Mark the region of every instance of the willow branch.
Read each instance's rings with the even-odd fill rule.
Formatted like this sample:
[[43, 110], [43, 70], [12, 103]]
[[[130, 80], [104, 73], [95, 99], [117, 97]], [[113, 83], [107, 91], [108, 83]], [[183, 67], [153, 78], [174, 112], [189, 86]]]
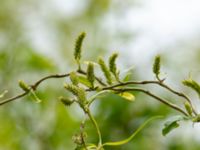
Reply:
[[29, 92], [23, 92], [23, 93], [18, 95], [14, 97], [9, 98], [2, 101], [0, 101], [0, 105], [3, 105], [7, 103], [21, 98], [27, 95]]
[[117, 88], [113, 89], [112, 90], [120, 92], [131, 91], [136, 91], [144, 93], [150, 96], [164, 104], [173, 109], [177, 111], [178, 111], [186, 116], [188, 116], [188, 114], [182, 109], [176, 105], [170, 102], [168, 102], [168, 101], [161, 98], [157, 96], [149, 91], [139, 88], [130, 88], [116, 89]]
[[55, 78], [62, 78], [70, 76], [69, 75], [69, 73], [65, 74], [62, 74], [58, 75], [60, 74], [50, 75], [42, 78], [36, 82], [34, 83], [36, 84], [31, 85], [31, 88], [34, 90], [36, 90], [39, 85], [44, 81], [48, 79]]
[[[57, 74], [55, 75], [49, 75], [45, 77], [44, 77], [37, 81], [32, 85], [30, 85], [31, 89], [35, 91], [39, 85], [43, 82], [48, 79], [55, 78], [63, 78], [69, 76], [69, 74], [59, 74], [61, 75]], [[2, 101], [0, 101], [0, 105], [4, 105], [5, 104], [21, 98], [27, 95], [27, 93], [28, 95], [30, 91], [25, 91], [27, 92], [24, 92], [16, 96], [6, 99]]]
[[195, 110], [190, 99], [189, 98], [189, 97], [184, 94], [173, 89], [168, 86], [162, 82], [156, 81], [128, 81], [130, 82], [125, 82], [113, 85], [114, 86], [110, 86], [104, 89], [111, 88], [113, 88], [122, 86], [131, 85], [140, 85], [151, 84], [155, 84], [160, 86], [166, 89], [172, 93], [178, 96], [183, 98], [187, 101], [188, 101], [191, 106], [194, 113], [196, 115], [198, 114]]

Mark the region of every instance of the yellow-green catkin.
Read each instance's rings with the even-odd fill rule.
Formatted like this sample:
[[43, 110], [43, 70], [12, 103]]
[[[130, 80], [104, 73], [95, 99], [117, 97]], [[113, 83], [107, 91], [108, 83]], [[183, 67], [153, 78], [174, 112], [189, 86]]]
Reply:
[[18, 82], [20, 88], [24, 90], [25, 92], [29, 92], [30, 90], [30, 88], [24, 81], [20, 80]]
[[92, 88], [94, 88], [95, 75], [94, 72], [94, 64], [91, 62], [89, 62], [87, 69], [87, 78], [90, 83]]
[[76, 72], [71, 72], [70, 75], [70, 79], [73, 84], [77, 86], [79, 82], [78, 76], [77, 76]]
[[192, 114], [192, 109], [190, 104], [187, 100], [184, 104], [186, 110], [191, 117]]
[[111, 71], [117, 80], [120, 79], [118, 77], [118, 73], [117, 69], [116, 60], [118, 56], [118, 53], [113, 53], [109, 58], [109, 65], [110, 73]]
[[161, 56], [157, 55], [154, 60], [153, 69], [154, 74], [158, 77], [158, 76], [160, 73], [160, 57]]
[[64, 98], [63, 96], [60, 96], [59, 99], [64, 105], [69, 106], [74, 102], [74, 101], [68, 98]]
[[189, 87], [195, 91], [196, 91], [200, 98], [200, 87], [199, 83], [198, 83], [195, 81], [191, 79], [187, 80], [182, 81], [182, 82], [185, 86]]
[[75, 95], [81, 104], [84, 104], [86, 101], [86, 93], [84, 89], [80, 87], [78, 87], [72, 84], [64, 84], [64, 88], [66, 89], [74, 95]]
[[74, 56], [75, 60], [79, 61], [81, 58], [82, 44], [84, 39], [86, 35], [85, 31], [84, 33], [83, 31], [78, 37], [75, 44]]
[[103, 59], [100, 57], [98, 60], [98, 62], [100, 66], [102, 71], [103, 71], [104, 75], [106, 78], [108, 84], [112, 84], [112, 81], [111, 74], [108, 67], [106, 65]]
[[66, 89], [74, 95], [77, 96], [78, 94], [78, 87], [72, 84], [64, 84], [64, 88]]

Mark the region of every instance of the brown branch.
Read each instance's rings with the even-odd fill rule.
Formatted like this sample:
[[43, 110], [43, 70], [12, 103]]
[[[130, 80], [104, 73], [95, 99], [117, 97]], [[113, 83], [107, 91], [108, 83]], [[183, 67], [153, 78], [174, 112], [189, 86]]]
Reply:
[[[176, 105], [165, 100], [146, 90], [138, 88], [130, 88], [116, 89], [117, 88], [113, 89], [112, 87], [112, 90], [120, 92], [131, 91], [136, 91], [144, 93], [154, 98], [155, 99], [156, 99], [162, 103], [175, 110], [180, 112], [186, 116], [188, 116], [188, 114], [183, 110]], [[106, 90], [108, 89], [107, 87]]]
[[36, 90], [39, 85], [44, 81], [48, 79], [55, 78], [62, 78], [70, 76], [69, 75], [69, 73], [65, 74], [62, 74], [58, 75], [60, 74], [51, 75], [44, 77], [36, 82], [34, 83], [36, 84], [31, 85], [31, 88], [34, 90]]
[[[30, 85], [31, 89], [30, 90], [32, 89], [33, 90], [35, 91], [40, 84], [44, 81], [48, 79], [55, 78], [63, 78], [69, 76], [69, 74], [59, 74], [61, 75], [55, 74], [57, 75], [51, 75], [44, 77], [41, 79], [37, 81], [32, 85]], [[0, 105], [4, 105], [5, 104], [13, 101], [23, 97], [27, 95], [30, 91], [26, 91], [27, 92], [24, 92], [16, 96], [6, 99], [2, 101], [0, 101]]]
[[3, 105], [7, 103], [18, 99], [23, 97], [29, 93], [30, 92], [25, 92], [23, 93], [18, 95], [14, 97], [6, 99], [2, 101], [0, 101], [0, 105]]
[[123, 86], [130, 85], [134, 85], [138, 84], [136, 85], [152, 84], [156, 84], [166, 89], [176, 95], [183, 98], [187, 101], [188, 101], [191, 106], [194, 113], [196, 115], [198, 114], [195, 110], [190, 99], [189, 98], [189, 97], [184, 94], [173, 89], [168, 86], [162, 82], [156, 81], [128, 81], [130, 82], [125, 82], [117, 84], [116, 84], [112, 86], [106, 87], [109, 88], [113, 88]]

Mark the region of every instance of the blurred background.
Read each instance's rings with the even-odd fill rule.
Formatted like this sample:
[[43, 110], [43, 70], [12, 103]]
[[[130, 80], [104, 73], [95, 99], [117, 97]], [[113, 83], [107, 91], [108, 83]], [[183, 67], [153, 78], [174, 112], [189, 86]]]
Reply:
[[[119, 56], [118, 64], [122, 71], [133, 67], [133, 74], [132, 79], [137, 80], [150, 80], [155, 79], [152, 73], [152, 65], [154, 56], [160, 54], [162, 58], [162, 77], [166, 77], [166, 83], [178, 90], [186, 92], [192, 99], [197, 109], [200, 110], [200, 104], [197, 96], [192, 92], [181, 85], [181, 81], [191, 76], [196, 80], [200, 82], [200, 71], [199, 67], [200, 59], [200, 2], [195, 0], [94, 0], [16, 0], [1, 0], [0, 7], [0, 93], [8, 89], [7, 98], [22, 92], [18, 85], [18, 80], [21, 79], [31, 84], [42, 77], [51, 74], [68, 72], [76, 68], [72, 55], [73, 55], [74, 42], [77, 36], [80, 32], [85, 31], [87, 35], [83, 48], [84, 49], [83, 58], [86, 60], [96, 60], [99, 55], [108, 58], [112, 52], [119, 52]], [[57, 98], [61, 95], [66, 95], [63, 85], [66, 79], [60, 79], [56, 80], [52, 79], [42, 83], [37, 92], [38, 96], [44, 101], [38, 104], [33, 101], [31, 97], [26, 97], [20, 100], [1, 106], [0, 111], [0, 150], [69, 150], [74, 149], [75, 145], [72, 140], [72, 136], [79, 132], [80, 123], [83, 118], [79, 109], [75, 106], [67, 108], [60, 103]], [[135, 93], [136, 98], [135, 102], [128, 102], [114, 95], [109, 95], [96, 102], [93, 108], [93, 112], [100, 126], [104, 141], [111, 141], [120, 140], [128, 136], [144, 121], [150, 117], [158, 114], [168, 117], [179, 114], [162, 105], [153, 99], [142, 94]], [[191, 123], [181, 123], [181, 127], [171, 133], [165, 137], [162, 136], [161, 131], [166, 118], [152, 123], [141, 132], [129, 143], [123, 146], [107, 149], [124, 150], [196, 150], [200, 149], [200, 126], [196, 123], [193, 127]], [[176, 103], [182, 105], [181, 99], [167, 92], [156, 87], [146, 86], [146, 88], [152, 90], [159, 95]], [[97, 138], [96, 133], [91, 123], [87, 120], [86, 130], [88, 133], [88, 141], [96, 142]]]

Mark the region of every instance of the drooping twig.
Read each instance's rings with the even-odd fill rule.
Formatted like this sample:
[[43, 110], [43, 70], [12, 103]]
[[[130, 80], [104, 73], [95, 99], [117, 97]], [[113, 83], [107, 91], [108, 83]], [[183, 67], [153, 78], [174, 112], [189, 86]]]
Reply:
[[186, 112], [176, 105], [161, 98], [157, 96], [149, 91], [139, 88], [123, 88], [119, 89], [115, 88], [116, 89], [111, 89], [118, 92], [132, 91], [136, 91], [144, 93], [154, 98], [162, 103], [175, 110], [180, 112], [186, 116], [188, 116], [188, 114]]
[[[49, 75], [45, 77], [44, 77], [37, 81], [32, 85], [30, 85], [30, 88], [35, 91], [40, 84], [44, 81], [48, 79], [57, 78], [63, 78], [69, 76], [69, 74], [59, 74], [61, 75], [57, 74], [55, 75]], [[24, 92], [16, 96], [6, 99], [2, 101], [0, 101], [0, 105], [4, 105], [5, 104], [21, 98], [27, 95], [27, 93], [28, 95], [30, 91], [25, 91], [27, 92]]]
[[191, 99], [190, 101], [189, 97], [184, 94], [173, 89], [167, 85], [162, 82], [156, 81], [128, 81], [130, 82], [125, 82], [113, 85], [114, 86], [110, 86], [103, 89], [108, 89], [112, 88], [110, 89], [117, 87], [129, 85], [137, 85], [152, 84], [156, 84], [166, 89], [176, 95], [183, 98], [187, 101], [188, 101], [191, 106], [194, 113], [196, 115], [198, 114], [195, 110], [193, 105], [192, 104]]

